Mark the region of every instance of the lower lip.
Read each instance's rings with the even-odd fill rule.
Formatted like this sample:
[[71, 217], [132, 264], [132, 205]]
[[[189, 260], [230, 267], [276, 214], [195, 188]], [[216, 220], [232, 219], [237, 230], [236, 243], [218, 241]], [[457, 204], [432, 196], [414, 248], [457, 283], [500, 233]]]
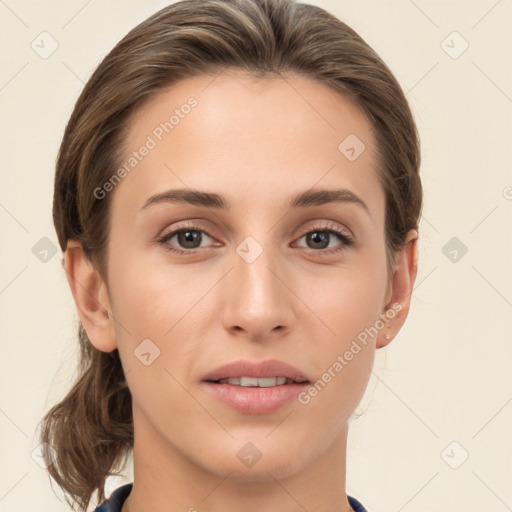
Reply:
[[225, 384], [209, 382], [202, 382], [206, 390], [211, 393], [220, 401], [243, 413], [258, 414], [262, 414], [274, 412], [294, 400], [309, 385], [306, 383], [284, 384], [285, 385], [266, 387], [247, 387]]

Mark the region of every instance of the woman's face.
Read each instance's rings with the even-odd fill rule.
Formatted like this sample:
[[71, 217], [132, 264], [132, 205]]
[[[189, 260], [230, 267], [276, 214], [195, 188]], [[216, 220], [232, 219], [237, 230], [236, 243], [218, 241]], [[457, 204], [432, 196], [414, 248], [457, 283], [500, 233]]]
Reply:
[[[205, 470], [243, 480], [290, 475], [309, 465], [346, 435], [346, 423], [362, 398], [370, 375], [377, 341], [389, 332], [385, 326], [375, 338], [367, 334], [385, 312], [389, 300], [384, 237], [385, 195], [377, 177], [375, 143], [369, 123], [354, 105], [324, 85], [302, 77], [258, 79], [226, 72], [217, 76], [190, 78], [160, 93], [132, 116], [119, 184], [102, 189], [112, 195], [108, 266], [109, 301], [113, 319], [112, 327], [133, 399], [136, 445], [155, 447], [153, 457], [179, 457]], [[273, 359], [293, 366], [311, 385], [257, 381], [267, 389], [205, 382], [210, 373], [226, 364], [239, 361], [258, 363]], [[190, 201], [162, 199], [169, 191], [180, 189]], [[345, 189], [345, 195], [314, 195], [308, 200], [304, 194]], [[251, 368], [234, 369], [231, 375], [254, 377]], [[216, 195], [206, 199], [189, 194], [192, 190]], [[279, 377], [288, 372], [282, 368], [269, 370]], [[310, 387], [319, 380], [316, 393]], [[149, 200], [162, 193], [161, 200]]]

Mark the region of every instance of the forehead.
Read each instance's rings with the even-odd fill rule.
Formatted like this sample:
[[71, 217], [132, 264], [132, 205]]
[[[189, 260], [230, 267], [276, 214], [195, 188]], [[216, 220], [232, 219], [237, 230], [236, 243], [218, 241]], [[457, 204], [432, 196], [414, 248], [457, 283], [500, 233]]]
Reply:
[[183, 80], [159, 92], [135, 111], [128, 121], [129, 130], [125, 142], [125, 155], [120, 165], [126, 169], [123, 179], [116, 186], [113, 201], [125, 210], [124, 215], [134, 216], [149, 196], [170, 188], [190, 188], [218, 191], [224, 195], [234, 194], [233, 202], [241, 201], [246, 207], [253, 201], [274, 200], [285, 192], [286, 197], [310, 188], [345, 187], [361, 195], [377, 209], [382, 198], [376, 174], [376, 156], [371, 126], [359, 108], [335, 90], [319, 82], [302, 76], [292, 75], [258, 78], [245, 74], [225, 71], [215, 76], [200, 76]]

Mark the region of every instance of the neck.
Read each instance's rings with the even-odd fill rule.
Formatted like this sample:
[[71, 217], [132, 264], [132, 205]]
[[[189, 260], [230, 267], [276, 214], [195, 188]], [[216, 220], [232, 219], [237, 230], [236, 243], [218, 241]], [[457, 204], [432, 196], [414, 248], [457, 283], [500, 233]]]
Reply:
[[123, 507], [121, 512], [141, 512], [149, 510], [156, 512], [201, 512], [205, 510], [212, 512], [233, 512], [241, 510], [248, 512], [305, 512], [351, 512], [345, 489], [346, 470], [345, 465], [348, 428], [346, 424], [330, 446], [326, 447], [321, 455], [308, 463], [297, 464], [302, 468], [293, 474], [285, 468], [260, 472], [256, 476], [234, 477], [233, 471], [222, 474], [213, 474], [187, 458], [179, 449], [150, 428], [142, 416], [138, 416], [134, 408], [134, 424], [145, 428], [135, 428], [133, 457], [134, 467], [133, 488]]

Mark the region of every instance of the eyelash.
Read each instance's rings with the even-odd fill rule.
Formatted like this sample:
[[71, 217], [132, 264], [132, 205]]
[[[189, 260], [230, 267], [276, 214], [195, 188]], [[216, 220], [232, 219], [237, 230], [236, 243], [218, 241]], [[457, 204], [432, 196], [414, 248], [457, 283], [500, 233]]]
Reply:
[[[317, 253], [322, 253], [326, 255], [340, 252], [355, 244], [353, 237], [336, 227], [335, 223], [327, 223], [327, 224], [316, 226], [308, 231], [304, 232], [299, 238], [301, 238], [311, 233], [320, 232], [324, 233], [324, 232], [336, 235], [343, 244], [342, 246], [337, 248], [323, 249], [318, 250], [314, 249], [307, 249], [310, 251]], [[211, 238], [213, 238], [208, 232], [199, 226], [192, 224], [186, 224], [179, 227], [158, 237], [157, 241], [162, 245], [165, 250], [174, 253], [187, 256], [191, 256], [198, 253], [197, 249], [177, 249], [171, 246], [168, 242], [173, 236], [182, 232], [191, 231], [196, 231], [204, 233]]]

